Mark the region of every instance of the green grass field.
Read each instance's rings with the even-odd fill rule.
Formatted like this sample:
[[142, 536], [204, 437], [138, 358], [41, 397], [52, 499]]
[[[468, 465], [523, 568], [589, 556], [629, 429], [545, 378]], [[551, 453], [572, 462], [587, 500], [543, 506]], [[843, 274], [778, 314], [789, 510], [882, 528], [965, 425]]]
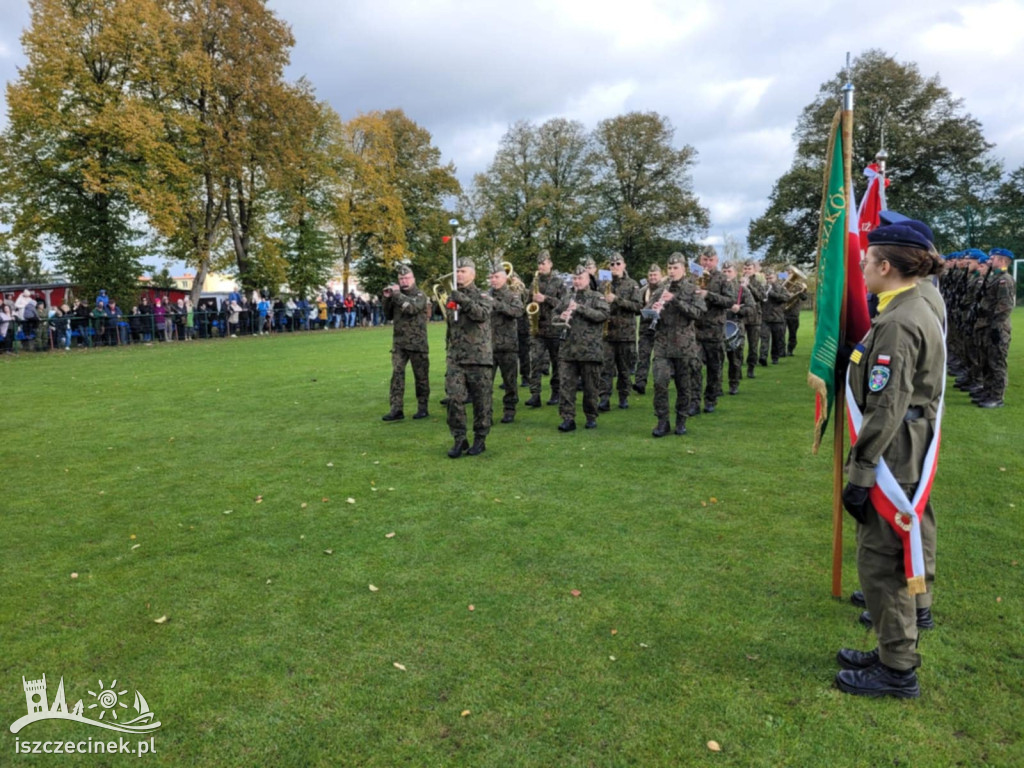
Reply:
[[[688, 436], [652, 439], [651, 394], [600, 417], [598, 430], [559, 434], [556, 407], [521, 410], [514, 425], [494, 424], [485, 455], [452, 461], [442, 406], [443, 327], [432, 326], [431, 418], [386, 425], [390, 328], [20, 356], [0, 361], [6, 428], [2, 457], [2, 557], [0, 561], [0, 764], [114, 765], [127, 757], [15, 755], [16, 740], [102, 740], [112, 732], [58, 719], [33, 723], [15, 736], [5, 727], [25, 714], [22, 678], [47, 677], [51, 696], [62, 676], [69, 706], [103, 682], [142, 692], [162, 725], [154, 734], [156, 753], [138, 763], [173, 766], [1012, 766], [1024, 764], [1024, 620], [1022, 616], [1024, 375], [1020, 337], [1011, 351], [1011, 385], [1004, 410], [981, 411], [955, 390], [948, 392], [942, 458], [933, 496], [939, 523], [936, 629], [923, 635], [920, 700], [860, 700], [832, 688], [838, 647], [874, 647], [850, 604], [830, 598], [831, 446], [811, 455], [813, 397], [805, 382], [811, 330], [806, 312], [797, 356], [758, 372], [714, 413], [690, 420]], [[852, 527], [847, 523], [844, 592], [857, 588]], [[410, 375], [406, 412], [414, 410]]]

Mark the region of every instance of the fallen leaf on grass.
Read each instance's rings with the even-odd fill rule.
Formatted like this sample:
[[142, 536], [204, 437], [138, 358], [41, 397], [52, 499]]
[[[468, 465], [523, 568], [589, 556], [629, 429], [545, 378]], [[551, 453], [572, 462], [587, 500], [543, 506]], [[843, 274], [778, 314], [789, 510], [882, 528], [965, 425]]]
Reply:
[[70, 578], [74, 580], [77, 579], [78, 579], [79, 574], [77, 572], [73, 572], [70, 574]]
[[[322, 497], [322, 503], [327, 503], [329, 502], [329, 498], [327, 497]], [[354, 503], [353, 501], [352, 503]]]
[[613, 656], [609, 656], [609, 660], [613, 662], [616, 661], [616, 657], [612, 655]]
[[468, 611], [472, 612], [475, 611], [475, 607], [473, 604], [469, 604], [471, 605], [468, 605]]
[[369, 589], [371, 592], [375, 592], [379, 591], [379, 588], [372, 584], [369, 584]]
[[1002, 601], [1002, 597], [997, 597], [996, 600], [997, 603], [1001, 603]]
[[168, 619], [167, 615], [164, 615], [154, 620], [154, 623], [160, 624], [164, 624], [168, 622], [169, 619]]
[[639, 643], [639, 647], [644, 648], [650, 648], [648, 647], [650, 646], [645, 643]]
[[333, 549], [326, 549], [325, 551], [324, 549], [324, 554], [329, 555], [333, 555]]
[[618, 632], [617, 629], [612, 628], [610, 632], [612, 636], [617, 635]]
[[306, 502], [302, 502], [300, 506], [301, 509], [306, 509], [308, 505]]
[[746, 654], [746, 659], [749, 661], [755, 661], [759, 659], [759, 655], [755, 654]]
[[703, 500], [700, 502], [702, 507], [707, 507], [707, 503]]
[[718, 503], [718, 501], [716, 497], [711, 497], [710, 499], [710, 503], [714, 504]]
[[226, 510], [221, 514], [227, 515], [231, 514], [233, 510], [228, 509], [230, 510]]
[[328, 467], [332, 467], [334, 466], [333, 462], [328, 462], [326, 466]]
[[999, 471], [1004, 472], [1006, 471], [1006, 469], [1005, 467], [1001, 467], [1000, 466]]
[[394, 662], [393, 665], [396, 669], [398, 669], [403, 672], [407, 671], [405, 666], [398, 662]]
[[262, 503], [263, 499], [262, 495], [258, 495], [254, 498], [255, 503]]
[[130, 540], [134, 540], [136, 539], [136, 535], [135, 534], [131, 534], [129, 537]]
[[390, 532], [386, 534], [385, 533], [385, 538], [389, 538], [388, 539], [395, 537], [396, 533], [394, 532]]
[[271, 579], [267, 579], [266, 582], [267, 585], [269, 585], [273, 582], [272, 581]]
[[467, 709], [463, 710], [460, 714], [461, 717], [466, 717], [470, 715], [471, 714], [471, 710]]
[[350, 504], [355, 504], [356, 500], [352, 497], [348, 497], [345, 501]]
[[721, 747], [717, 741], [711, 740], [707, 742], [707, 747], [710, 751], [717, 752], [721, 752]]
[[570, 591], [570, 593], [573, 597], [577, 597], [581, 596], [581, 591], [577, 589], [574, 589]]
[[133, 551], [141, 546], [140, 544], [134, 544], [131, 548]]

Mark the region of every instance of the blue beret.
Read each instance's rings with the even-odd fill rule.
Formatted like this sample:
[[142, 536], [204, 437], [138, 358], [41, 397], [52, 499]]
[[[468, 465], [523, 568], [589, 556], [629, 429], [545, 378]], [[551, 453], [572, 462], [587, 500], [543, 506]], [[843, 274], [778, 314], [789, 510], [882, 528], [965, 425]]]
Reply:
[[932, 240], [918, 228], [907, 222], [890, 224], [878, 227], [868, 233], [869, 246], [876, 245], [891, 245], [929, 250], [932, 246]]
[[988, 254], [981, 250], [976, 248], [972, 248], [964, 252], [964, 257], [983, 263], [987, 262], [989, 257]]
[[1002, 256], [1010, 259], [1011, 261], [1016, 259], [1013, 253], [1007, 249], [996, 247], [998, 248], [992, 248], [989, 252], [989, 256]]

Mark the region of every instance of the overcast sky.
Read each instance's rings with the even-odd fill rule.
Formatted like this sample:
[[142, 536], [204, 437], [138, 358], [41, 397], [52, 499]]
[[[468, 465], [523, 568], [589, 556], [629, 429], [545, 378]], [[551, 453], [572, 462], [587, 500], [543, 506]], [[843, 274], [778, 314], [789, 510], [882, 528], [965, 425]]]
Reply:
[[[816, 97], [818, 86], [844, 66], [845, 55], [876, 47], [902, 61], [915, 61], [925, 76], [936, 74], [979, 122], [996, 155], [1011, 170], [1024, 164], [1024, 0], [862, 0], [856, 3], [821, 0], [627, 0], [271, 0], [270, 7], [291, 26], [296, 40], [288, 77], [305, 76], [344, 119], [372, 110], [399, 107], [431, 133], [445, 160], [453, 162], [464, 185], [490, 163], [498, 142], [511, 123], [521, 119], [537, 123], [558, 116], [581, 120], [589, 130], [601, 119], [636, 110], [657, 111], [672, 120], [676, 142], [697, 148], [694, 189], [711, 213], [710, 242], [720, 242], [724, 232], [745, 240], [748, 222], [763, 213], [774, 181], [791, 165], [794, 149], [792, 134], [800, 110]], [[0, 0], [0, 79], [15, 79], [22, 57], [19, 37], [29, 18], [27, 0]]]

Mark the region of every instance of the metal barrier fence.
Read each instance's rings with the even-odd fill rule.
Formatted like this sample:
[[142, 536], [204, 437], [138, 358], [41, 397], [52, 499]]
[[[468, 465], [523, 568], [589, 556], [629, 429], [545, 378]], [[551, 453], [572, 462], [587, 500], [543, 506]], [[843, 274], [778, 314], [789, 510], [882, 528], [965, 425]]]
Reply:
[[161, 321], [152, 314], [123, 315], [116, 317], [84, 317], [72, 315], [31, 320], [12, 319], [5, 335], [0, 338], [0, 350], [5, 353], [113, 346], [284, 333], [291, 333], [357, 327], [370, 327], [384, 323], [381, 317], [367, 317], [365, 324], [346, 326], [342, 315], [329, 315], [325, 320], [279, 310], [262, 317], [255, 311], [244, 310], [237, 313], [237, 322], [231, 323], [232, 314], [199, 310], [191, 313], [191, 324], [185, 314], [169, 314]]

